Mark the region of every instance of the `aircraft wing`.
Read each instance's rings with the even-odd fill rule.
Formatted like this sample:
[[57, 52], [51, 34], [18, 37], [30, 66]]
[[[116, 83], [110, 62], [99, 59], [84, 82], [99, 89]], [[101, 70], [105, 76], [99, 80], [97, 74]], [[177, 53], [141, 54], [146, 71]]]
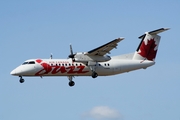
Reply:
[[116, 44], [124, 39], [125, 38], [118, 38], [114, 40], [112, 40], [112, 41], [105, 44], [99, 47], [94, 49], [87, 52], [88, 55], [95, 55], [102, 56], [108, 53], [110, 54], [110, 52], [114, 47], [115, 49], [118, 44]]

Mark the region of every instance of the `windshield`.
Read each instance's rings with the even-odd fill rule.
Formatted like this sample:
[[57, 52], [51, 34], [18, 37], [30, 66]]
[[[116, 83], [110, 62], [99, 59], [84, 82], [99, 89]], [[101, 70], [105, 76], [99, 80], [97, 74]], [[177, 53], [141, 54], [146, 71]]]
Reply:
[[31, 61], [27, 62], [25, 62], [21, 65], [31, 64], [35, 64], [35, 61]]
[[24, 62], [22, 65], [28, 64], [28, 62]]
[[33, 61], [31, 61], [27, 64], [35, 64], [35, 62]]

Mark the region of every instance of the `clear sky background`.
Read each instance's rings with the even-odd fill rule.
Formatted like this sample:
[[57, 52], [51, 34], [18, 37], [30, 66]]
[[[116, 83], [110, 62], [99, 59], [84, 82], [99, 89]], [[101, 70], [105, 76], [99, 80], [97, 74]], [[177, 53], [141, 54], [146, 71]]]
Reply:
[[[1, 66], [0, 73], [0, 120], [92, 120], [180, 120], [180, 65], [179, 60], [180, 46], [180, 41], [179, 37], [180, 31], [180, 0], [139, 0], [135, 1], [125, 0], [84, 1], [78, 0], [74, 1], [44, 0], [32, 0], [28, 1], [20, 0], [5, 0], [0, 2], [0, 62]], [[9, 72], [29, 58], [49, 58], [52, 52], [54, 58], [66, 58], [70, 54], [69, 47], [70, 42], [73, 46], [74, 52], [86, 52], [112, 40], [119, 37], [125, 37], [125, 40], [119, 43], [118, 49], [114, 49], [111, 53], [112, 56], [121, 54], [134, 52], [141, 41], [137, 38], [145, 32], [161, 28], [166, 27], [172, 28], [168, 31], [161, 33], [161, 40], [155, 65], [145, 70], [139, 70], [131, 72], [108, 77], [100, 77], [93, 79], [90, 77], [75, 77], [76, 86], [69, 87], [67, 77], [43, 77], [45, 78], [35, 77], [31, 78], [25, 77], [25, 83], [19, 84], [19, 78], [15, 76], [11, 76]]]

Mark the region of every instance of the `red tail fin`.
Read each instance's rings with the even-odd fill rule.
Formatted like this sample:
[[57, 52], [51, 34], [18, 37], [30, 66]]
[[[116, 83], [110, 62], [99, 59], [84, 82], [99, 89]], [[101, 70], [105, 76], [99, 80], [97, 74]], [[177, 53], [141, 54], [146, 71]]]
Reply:
[[161, 37], [158, 35], [157, 34], [166, 30], [167, 30], [169, 29], [162, 28], [154, 31], [148, 32], [147, 32], [143, 35], [138, 38], [142, 38], [142, 40], [137, 49], [134, 55], [133, 59], [139, 60], [143, 60], [147, 59], [148, 60], [155, 61], [156, 56], [158, 48], [158, 47], [160, 40]]

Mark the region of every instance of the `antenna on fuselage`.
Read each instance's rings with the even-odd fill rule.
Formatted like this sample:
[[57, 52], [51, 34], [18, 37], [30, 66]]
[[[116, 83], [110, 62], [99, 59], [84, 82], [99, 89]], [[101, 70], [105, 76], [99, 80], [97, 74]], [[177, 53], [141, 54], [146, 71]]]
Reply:
[[51, 60], [53, 58], [53, 54], [51, 52], [50, 57]]

